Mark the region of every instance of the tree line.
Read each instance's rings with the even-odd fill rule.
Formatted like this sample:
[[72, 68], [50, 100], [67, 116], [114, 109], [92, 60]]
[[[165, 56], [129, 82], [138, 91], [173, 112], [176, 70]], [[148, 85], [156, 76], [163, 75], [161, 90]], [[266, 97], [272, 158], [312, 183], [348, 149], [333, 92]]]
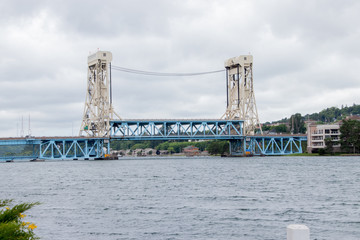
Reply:
[[189, 146], [193, 146], [197, 147], [201, 151], [208, 150], [209, 154], [216, 155], [221, 155], [229, 152], [229, 142], [224, 140], [219, 140], [197, 141], [193, 142], [183, 141], [165, 141], [159, 140], [151, 141], [147, 140], [139, 141], [127, 140], [129, 141], [112, 141], [110, 146], [112, 150], [128, 150], [143, 149], [150, 148], [158, 150], [166, 150], [170, 153], [182, 153], [183, 149]]
[[338, 121], [343, 119], [347, 116], [354, 115], [360, 115], [360, 105], [353, 104], [353, 106], [341, 106], [341, 108], [333, 107], [324, 109], [318, 113], [306, 114], [303, 118], [308, 119], [324, 123], [329, 123]]
[[305, 117], [304, 117], [299, 113], [297, 113], [293, 115], [288, 119], [287, 118], [274, 123], [278, 123], [280, 124], [274, 125], [268, 122], [264, 123], [262, 127], [262, 130], [271, 132], [278, 133], [305, 134], [306, 132]]
[[[330, 123], [342, 120], [351, 115], [360, 115], [360, 105], [354, 104], [351, 106], [341, 106], [341, 108], [333, 107], [327, 108], [317, 113], [307, 114], [303, 116], [299, 113], [294, 114], [289, 117], [291, 118], [285, 118], [278, 121], [264, 123], [262, 127], [262, 131], [267, 131], [279, 133], [291, 133], [296, 134], [300, 133], [305, 134], [306, 132], [306, 128], [305, 121], [310, 120], [315, 121], [321, 124]], [[274, 123], [278, 123], [278, 125], [274, 125]]]

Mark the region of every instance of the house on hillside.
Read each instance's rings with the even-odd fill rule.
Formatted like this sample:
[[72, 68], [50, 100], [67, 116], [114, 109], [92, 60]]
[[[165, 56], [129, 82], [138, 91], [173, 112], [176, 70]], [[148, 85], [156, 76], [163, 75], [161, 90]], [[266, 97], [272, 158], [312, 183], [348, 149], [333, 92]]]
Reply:
[[194, 146], [188, 146], [183, 149], [183, 154], [184, 152], [186, 156], [192, 156], [199, 155], [200, 151], [198, 150], [200, 149]]
[[149, 156], [156, 155], [156, 150], [152, 148], [148, 148], [144, 149], [144, 152], [146, 156]]
[[159, 151], [159, 155], [168, 155], [169, 153], [169, 151], [167, 150], [159, 150], [158, 153]]
[[133, 156], [145, 156], [145, 154], [144, 149], [135, 149], [132, 153]]
[[347, 115], [346, 120], [355, 120], [360, 121], [360, 115], [350, 115], [352, 116], [348, 116]]

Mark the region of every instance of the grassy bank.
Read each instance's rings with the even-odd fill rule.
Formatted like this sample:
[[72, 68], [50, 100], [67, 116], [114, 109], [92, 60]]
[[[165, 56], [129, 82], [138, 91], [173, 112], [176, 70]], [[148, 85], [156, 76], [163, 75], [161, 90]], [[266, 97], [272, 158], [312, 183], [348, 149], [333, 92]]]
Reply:
[[328, 154], [324, 154], [320, 155], [319, 153], [294, 153], [296, 154], [286, 155], [283, 156], [360, 156], [360, 154], [354, 154], [342, 153]]

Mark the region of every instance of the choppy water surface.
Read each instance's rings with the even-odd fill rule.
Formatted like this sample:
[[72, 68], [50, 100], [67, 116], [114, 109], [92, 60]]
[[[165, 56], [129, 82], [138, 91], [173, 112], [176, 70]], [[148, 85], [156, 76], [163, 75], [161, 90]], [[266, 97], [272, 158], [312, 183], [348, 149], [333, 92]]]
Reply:
[[0, 199], [11, 198], [19, 202], [41, 201], [42, 205], [34, 207], [29, 213], [26, 220], [37, 223], [36, 233], [43, 239], [210, 239], [286, 239], [286, 226], [293, 223], [306, 224], [310, 229], [311, 239], [360, 239], [360, 157], [266, 157], [260, 158], [186, 158], [130, 159], [114, 161], [86, 161], [26, 162], [0, 163]]

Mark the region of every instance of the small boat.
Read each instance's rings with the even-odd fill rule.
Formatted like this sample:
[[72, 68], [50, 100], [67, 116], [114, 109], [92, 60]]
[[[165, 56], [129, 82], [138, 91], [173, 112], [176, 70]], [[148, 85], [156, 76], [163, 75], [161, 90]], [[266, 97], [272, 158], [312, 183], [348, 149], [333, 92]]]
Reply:
[[30, 160], [30, 162], [43, 162], [46, 160], [42, 159], [34, 159]]

